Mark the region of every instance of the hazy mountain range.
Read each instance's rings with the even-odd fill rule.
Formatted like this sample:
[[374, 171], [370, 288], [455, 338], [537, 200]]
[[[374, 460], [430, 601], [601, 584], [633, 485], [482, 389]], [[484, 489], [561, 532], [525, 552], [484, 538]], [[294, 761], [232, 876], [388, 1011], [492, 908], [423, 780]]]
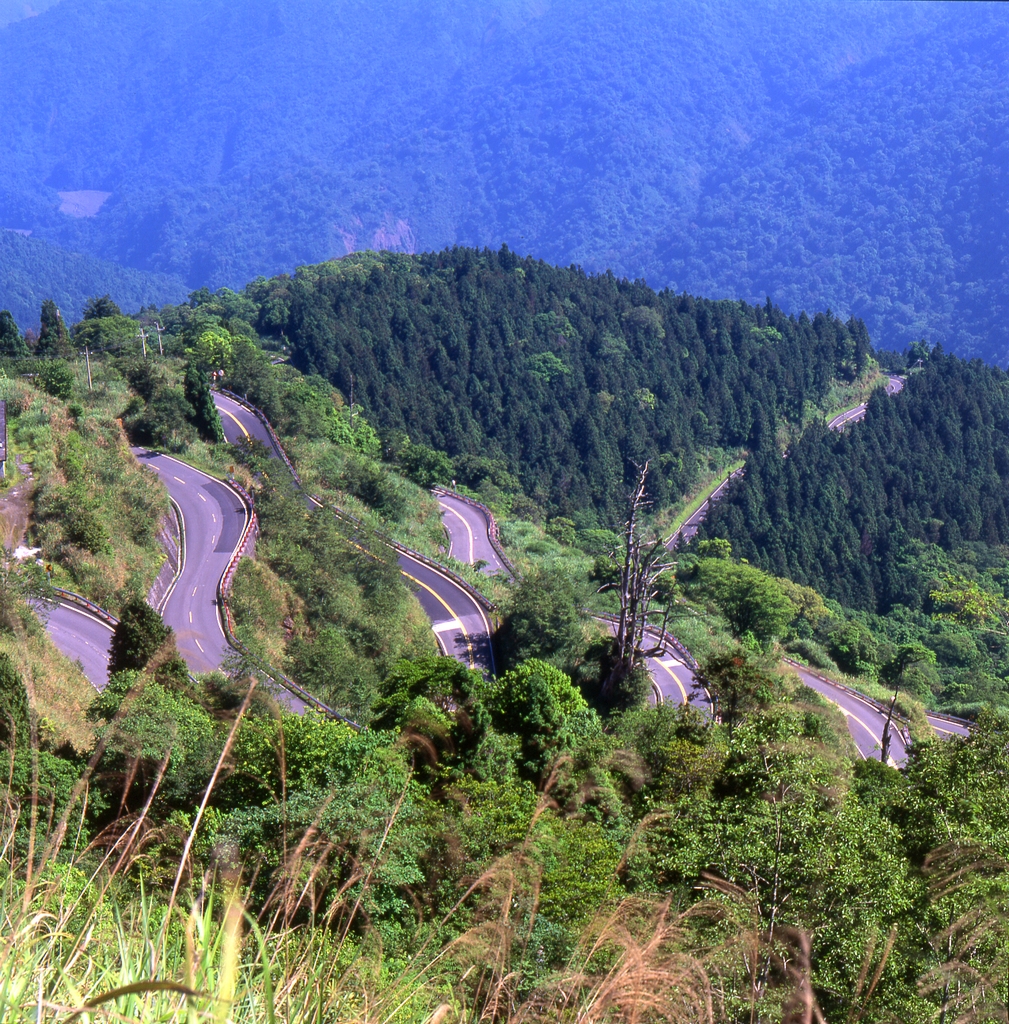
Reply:
[[[652, 0], [377, 0], [172, 0], [66, 0], [0, 30], [4, 59], [0, 72], [0, 226], [90, 257], [90, 277], [63, 300], [78, 305], [89, 291], [116, 290], [117, 265], [156, 275], [139, 289], [166, 299], [198, 286], [241, 285], [252, 278], [366, 247], [418, 251], [456, 244], [499, 246], [702, 295], [775, 301], [788, 311], [825, 308], [865, 318], [877, 346], [899, 347], [922, 336], [1003, 363], [1009, 358], [1006, 293], [1009, 276], [1009, 13], [996, 5], [656, 2]], [[24, 323], [36, 315], [40, 293], [21, 261], [39, 254], [13, 234], [0, 252], [0, 298]]]

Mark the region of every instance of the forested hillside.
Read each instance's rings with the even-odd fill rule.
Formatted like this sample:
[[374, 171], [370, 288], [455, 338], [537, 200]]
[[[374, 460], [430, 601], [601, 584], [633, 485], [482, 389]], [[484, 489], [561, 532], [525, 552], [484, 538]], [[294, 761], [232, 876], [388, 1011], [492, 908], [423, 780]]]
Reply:
[[420, 251], [461, 244], [510, 248], [712, 297], [772, 299], [788, 313], [825, 308], [862, 318], [881, 347], [897, 348], [924, 335], [959, 351], [1002, 361], [1009, 358], [1003, 281], [1007, 266], [1005, 180], [1009, 18], [998, 5], [715, 3], [692, 0], [675, 11], [657, 0], [468, 1], [464, 5], [314, 0], [176, 0], [64, 0], [38, 16], [5, 27], [0, 78], [0, 226], [33, 231], [38, 238], [135, 268], [178, 275], [191, 287], [229, 285], [364, 248]]
[[634, 465], [652, 460], [652, 499], [660, 506], [689, 490], [713, 450], [752, 448], [775, 443], [778, 427], [801, 425], [812, 404], [824, 399], [836, 377], [852, 381], [865, 371], [872, 351], [864, 325], [825, 314], [788, 318], [778, 308], [652, 292], [647, 286], [519, 258], [505, 248], [497, 252], [460, 249], [421, 256], [363, 254], [248, 286], [259, 332], [284, 340], [298, 369], [325, 376], [385, 431], [404, 431], [411, 440], [456, 457], [456, 473], [472, 485], [503, 470], [517, 478], [528, 497], [552, 511], [569, 515], [583, 526], [606, 525], [620, 516]]
[[95, 295], [110, 294], [121, 307], [134, 312], [144, 306], [179, 301], [185, 297], [186, 289], [181, 279], [160, 273], [136, 270], [92, 257], [66, 251], [35, 238], [27, 238], [10, 231], [0, 231], [0, 306], [9, 310], [23, 329], [38, 328], [40, 307], [46, 299], [53, 299], [69, 321], [77, 320], [83, 312], [88, 298]]
[[705, 535], [729, 537], [737, 551], [783, 575], [814, 586], [848, 605], [887, 611], [896, 603], [920, 607], [923, 582], [907, 563], [917, 544], [936, 544], [949, 551], [968, 541], [996, 545], [1009, 542], [1009, 377], [998, 369], [944, 355], [938, 348], [921, 373], [912, 373], [903, 393], [891, 399], [879, 392], [871, 397], [865, 421], [838, 434], [820, 425], [811, 426], [784, 459], [770, 444], [752, 453], [744, 476], [714, 508], [703, 528]]

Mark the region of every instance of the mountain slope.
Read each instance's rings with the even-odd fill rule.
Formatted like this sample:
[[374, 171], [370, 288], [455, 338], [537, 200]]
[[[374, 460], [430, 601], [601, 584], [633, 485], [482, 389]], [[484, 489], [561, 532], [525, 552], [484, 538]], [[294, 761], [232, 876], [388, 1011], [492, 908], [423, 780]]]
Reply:
[[134, 311], [144, 306], [183, 301], [187, 291], [180, 278], [132, 269], [92, 257], [66, 251], [37, 239], [24, 237], [9, 231], [0, 231], [0, 308], [9, 309], [23, 329], [38, 325], [40, 306], [45, 299], [53, 298], [68, 320], [77, 319], [82, 313], [87, 300], [91, 296], [109, 294], [123, 309]]
[[[653, 285], [762, 302], [767, 293], [788, 312], [826, 307], [862, 316], [880, 346], [898, 346], [922, 334], [988, 358], [1009, 357], [1003, 298], [1009, 265], [1004, 149], [1007, 130], [1009, 16], [996, 6], [776, 3], [718, 5], [695, 0], [671, 8], [654, 0], [469, 0], [464, 4], [346, 0], [206, 0], [65, 0], [46, 12], [2, 30], [6, 59], [0, 71], [0, 226], [30, 228], [43, 239], [134, 267], [180, 275], [190, 286], [230, 284], [362, 248], [435, 249], [454, 243], [511, 247], [556, 262], [644, 277]], [[109, 193], [93, 216], [70, 215], [88, 211], [59, 193]]]

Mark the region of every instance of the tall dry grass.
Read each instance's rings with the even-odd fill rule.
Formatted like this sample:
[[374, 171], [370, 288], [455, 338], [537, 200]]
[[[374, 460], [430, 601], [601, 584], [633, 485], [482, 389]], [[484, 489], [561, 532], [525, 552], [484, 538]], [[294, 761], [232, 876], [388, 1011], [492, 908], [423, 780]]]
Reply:
[[[38, 795], [20, 803], [8, 790], [0, 804], [0, 1021], [228, 1022], [311, 1024], [538, 1024], [549, 1021], [576, 1024], [712, 1024], [716, 1022], [772, 1020], [809, 1024], [823, 1020], [812, 988], [809, 936], [786, 928], [767, 934], [748, 894], [715, 878], [705, 879], [699, 898], [683, 909], [663, 895], [615, 898], [600, 907], [559, 968], [546, 970], [536, 931], [541, 872], [531, 836], [473, 880], [444, 918], [417, 932], [411, 955], [386, 955], [363, 910], [403, 803], [394, 801], [385, 820], [376, 824], [382, 838], [371, 861], [354, 865], [323, 904], [315, 904], [315, 884], [339, 854], [315, 825], [292, 837], [265, 902], [250, 905], [251, 865], [243, 865], [234, 849], [217, 849], [210, 865], [200, 866], [192, 855], [202, 815], [229, 766], [229, 750], [253, 692], [250, 688], [203, 796], [169, 884], [154, 892], [144, 884], [146, 846], [160, 831], [151, 814], [172, 750], [168, 747], [142, 807], [117, 821], [89, 844], [82, 842], [89, 785], [102, 757], [99, 745], [68, 806], [56, 817], [41, 813]], [[869, 976], [870, 955], [859, 991], [875, 986], [880, 970]]]

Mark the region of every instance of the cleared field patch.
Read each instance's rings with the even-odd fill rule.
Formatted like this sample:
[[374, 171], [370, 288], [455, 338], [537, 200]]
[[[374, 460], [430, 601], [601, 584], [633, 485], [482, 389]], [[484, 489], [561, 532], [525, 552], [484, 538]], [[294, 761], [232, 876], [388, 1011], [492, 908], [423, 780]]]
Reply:
[[82, 219], [96, 216], [104, 204], [110, 197], [112, 193], [93, 190], [81, 190], [77, 191], [62, 191], [58, 193], [61, 200], [60, 212], [71, 217]]

